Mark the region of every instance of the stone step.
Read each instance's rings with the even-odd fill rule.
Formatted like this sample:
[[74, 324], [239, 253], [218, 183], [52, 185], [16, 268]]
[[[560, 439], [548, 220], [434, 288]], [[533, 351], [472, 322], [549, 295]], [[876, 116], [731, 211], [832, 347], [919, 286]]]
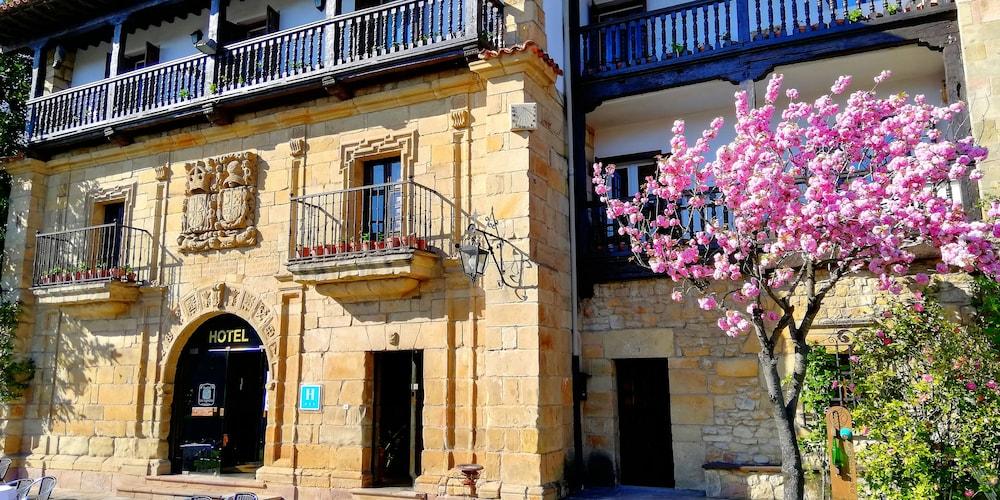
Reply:
[[120, 485], [117, 489], [117, 494], [133, 498], [140, 498], [154, 500], [174, 500], [197, 495], [207, 496], [217, 499], [239, 492], [251, 492], [257, 494], [260, 500], [282, 500], [281, 496], [267, 492], [265, 483], [254, 479], [196, 475], [169, 475], [167, 476], [148, 476], [141, 481]]
[[396, 488], [390, 487], [388, 488], [358, 488], [350, 490], [353, 500], [402, 500], [406, 499], [413, 500], [427, 500], [427, 494], [401, 488]]

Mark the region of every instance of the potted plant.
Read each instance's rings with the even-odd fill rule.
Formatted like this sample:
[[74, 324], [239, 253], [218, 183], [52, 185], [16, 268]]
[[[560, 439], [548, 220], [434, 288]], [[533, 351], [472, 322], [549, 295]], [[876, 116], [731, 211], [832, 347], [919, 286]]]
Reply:
[[375, 245], [376, 250], [383, 250], [387, 248], [388, 244], [387, 240], [387, 236], [383, 234], [379, 234], [376, 240]]
[[848, 12], [847, 20], [853, 23], [859, 22], [865, 18], [864, 13], [859, 9], [853, 9]]
[[108, 278], [108, 271], [104, 263], [99, 263], [95, 268], [95, 277], [101, 279]]
[[130, 266], [126, 265], [122, 267], [122, 272], [125, 281], [130, 282], [134, 282], [136, 279], [136, 271]]
[[797, 23], [797, 28], [798, 32], [802, 33], [806, 32], [807, 28], [808, 27], [804, 24], [800, 22], [801, 23]]
[[313, 256], [317, 257], [321, 257], [325, 255], [326, 253], [325, 249], [326, 251], [325, 245], [319, 244], [313, 246], [311, 252]]
[[345, 240], [341, 240], [337, 245], [337, 252], [340, 253], [348, 253], [348, 244]]
[[326, 244], [324, 245], [327, 256], [328, 255], [333, 255], [337, 253], [337, 248], [335, 244]]
[[122, 270], [120, 266], [114, 266], [109, 269], [109, 276], [114, 280], [118, 280], [121, 278], [122, 274]]
[[679, 57], [684, 52], [685, 48], [684, 44], [680, 44], [675, 42], [671, 44], [671, 49], [674, 54]]
[[894, 15], [898, 13], [900, 9], [899, 4], [895, 3], [891, 3], [886, 6], [886, 13], [889, 15]]
[[301, 245], [297, 247], [296, 253], [299, 258], [305, 258], [311, 256], [311, 247]]
[[373, 247], [370, 233], [362, 233], [361, 238], [362, 251], [369, 251], [373, 249]]
[[391, 247], [394, 248], [398, 248], [402, 246], [402, 242], [400, 237], [398, 236], [392, 236], [389, 241]]
[[72, 279], [78, 281], [83, 280], [83, 273], [86, 268], [83, 264], [79, 264], [72, 270]]

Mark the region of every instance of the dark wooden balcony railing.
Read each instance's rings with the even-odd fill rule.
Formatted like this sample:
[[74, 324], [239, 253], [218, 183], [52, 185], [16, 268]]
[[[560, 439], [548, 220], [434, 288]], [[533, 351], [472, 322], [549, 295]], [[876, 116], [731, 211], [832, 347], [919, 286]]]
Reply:
[[122, 281], [144, 283], [150, 281], [150, 267], [153, 241], [150, 233], [142, 229], [112, 223], [70, 230], [36, 234], [36, 249], [33, 270], [32, 287], [44, 287], [97, 282]]
[[[157, 114], [193, 107], [207, 101], [271, 89], [361, 66], [393, 62], [439, 50], [474, 44], [486, 50], [502, 47], [504, 30], [503, 4], [501, 0], [399, 0], [381, 6], [354, 12], [222, 47], [215, 56], [198, 55], [167, 62], [111, 78], [32, 99], [28, 101], [27, 137], [30, 142], [39, 142]], [[208, 62], [215, 57], [215, 70], [210, 72]]]
[[[694, 233], [705, 230], [709, 222], [719, 228], [732, 225], [732, 219], [728, 208], [719, 202], [722, 193], [714, 189], [704, 197], [705, 203], [699, 207], [690, 207], [690, 197], [682, 198], [677, 208], [677, 216], [679, 223], [672, 231], [675, 238], [683, 240], [690, 239]], [[620, 223], [616, 220], [609, 220], [604, 204], [590, 206], [590, 219], [592, 223], [592, 255], [599, 259], [614, 258], [625, 260], [633, 256], [629, 237], [619, 234]], [[647, 204], [643, 211], [647, 217], [654, 218], [663, 211], [662, 200], [658, 203], [654, 200]]]
[[853, 27], [872, 19], [903, 16], [916, 10], [936, 8], [938, 4], [952, 4], [953, 0], [697, 0], [686, 3], [581, 27], [579, 31], [583, 63], [580, 70], [585, 77], [601, 78], [631, 71], [683, 63], [705, 53], [739, 50], [769, 41], [807, 37]]
[[295, 212], [295, 253], [290, 258], [291, 263], [348, 258], [409, 251], [413, 249], [435, 251], [451, 255], [455, 234], [454, 206], [436, 191], [412, 181], [398, 182], [366, 186], [296, 197], [292, 201]]

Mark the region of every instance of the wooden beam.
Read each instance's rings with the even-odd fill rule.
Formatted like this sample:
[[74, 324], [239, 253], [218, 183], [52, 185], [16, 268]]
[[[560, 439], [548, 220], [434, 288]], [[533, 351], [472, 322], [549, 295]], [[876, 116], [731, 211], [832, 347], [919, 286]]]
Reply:
[[[113, 77], [120, 74], [125, 49], [126, 35], [125, 24], [126, 20], [123, 16], [115, 19], [114, 32], [112, 39], [112, 48], [110, 60], [109, 76]], [[108, 83], [107, 94], [107, 105], [106, 118], [114, 118], [116, 89], [116, 82]]]
[[[68, 37], [73, 37], [106, 26], [115, 24], [115, 21], [123, 17], [129, 17], [133, 14], [152, 7], [174, 5], [186, 2], [188, 0], [146, 0], [115, 12], [111, 14], [96, 17], [76, 25], [74, 27], [53, 33], [47, 34], [43, 37], [27, 40], [17, 44], [5, 47], [5, 49], [12, 49], [24, 47], [34, 46], [52, 39]], [[40, 19], [44, 18], [40, 16], [36, 17]], [[44, 32], [44, 28], [38, 30]]]
[[[209, 15], [209, 19], [208, 32], [204, 38], [205, 42], [214, 43], [217, 48], [221, 48], [222, 44], [221, 31], [226, 22], [226, 0], [211, 0]], [[218, 58], [218, 54], [208, 56], [205, 65], [205, 86], [206, 92], [210, 92], [215, 86], [216, 69]]]
[[111, 127], [104, 128], [104, 135], [108, 140], [110, 142], [120, 147], [124, 147], [130, 145], [134, 142], [132, 137], [122, 133]]
[[344, 101], [353, 98], [353, 91], [347, 84], [339, 79], [332, 76], [323, 77], [322, 84], [324, 89], [328, 95], [335, 97], [341, 101]]

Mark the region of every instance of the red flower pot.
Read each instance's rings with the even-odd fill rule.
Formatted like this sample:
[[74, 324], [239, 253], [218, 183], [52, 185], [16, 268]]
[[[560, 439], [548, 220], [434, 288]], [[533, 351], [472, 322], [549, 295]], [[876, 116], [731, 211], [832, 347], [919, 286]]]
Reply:
[[324, 256], [326, 252], [325, 251], [325, 246], [321, 245], [317, 245], [313, 247], [312, 248], [312, 255], [315, 256]]

